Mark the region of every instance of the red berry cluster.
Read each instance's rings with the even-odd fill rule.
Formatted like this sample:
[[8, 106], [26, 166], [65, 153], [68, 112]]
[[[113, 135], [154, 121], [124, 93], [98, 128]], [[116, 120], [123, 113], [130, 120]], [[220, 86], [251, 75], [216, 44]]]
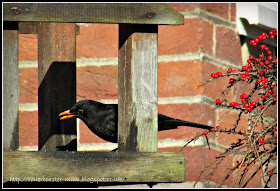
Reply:
[[258, 45], [256, 44], [259, 43], [261, 41], [265, 40], [265, 39], [270, 37], [272, 39], [276, 38], [274, 37], [277, 36], [277, 29], [274, 29], [268, 33], [270, 34], [268, 35], [264, 32], [255, 39], [250, 41], [250, 44], [254, 46]]
[[[228, 68], [227, 73], [223, 74], [220, 72], [215, 73], [217, 74], [212, 73], [211, 76], [213, 78], [217, 78], [223, 76], [238, 76], [234, 78], [230, 78], [229, 82], [231, 86], [232, 85], [237, 82], [241, 81], [245, 82], [250, 83], [255, 80], [257, 84], [259, 89], [262, 89], [264, 93], [259, 98], [254, 101], [251, 101], [248, 95], [244, 93], [240, 95], [242, 105], [237, 102], [232, 102], [227, 106], [235, 108], [239, 108], [247, 112], [251, 112], [254, 108], [258, 107], [264, 110], [266, 101], [273, 98], [276, 103], [277, 97], [276, 91], [277, 82], [276, 78], [277, 74], [277, 59], [275, 55], [274, 57], [269, 49], [265, 44], [261, 44], [259, 49], [266, 51], [266, 54], [260, 54], [256, 59], [252, 54], [247, 61], [247, 66], [242, 66], [241, 70], [233, 70], [232, 68]], [[262, 41], [268, 38], [274, 39], [277, 35], [277, 29], [273, 29], [273, 30], [269, 32], [269, 35], [263, 32], [259, 37], [254, 40], [251, 40], [250, 43], [251, 45], [255, 46]], [[216, 104], [223, 104], [220, 99], [216, 99]]]

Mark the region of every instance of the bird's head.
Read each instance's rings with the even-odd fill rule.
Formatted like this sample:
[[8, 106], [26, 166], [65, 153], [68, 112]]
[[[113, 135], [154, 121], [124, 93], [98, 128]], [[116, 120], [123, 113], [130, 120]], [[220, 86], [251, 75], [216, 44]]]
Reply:
[[63, 112], [62, 112], [58, 115], [61, 116], [60, 120], [66, 119], [70, 118], [75, 117], [82, 119], [83, 119], [89, 115], [91, 114], [89, 113], [92, 109], [89, 108], [92, 107], [93, 103], [92, 102], [94, 101], [88, 100], [82, 100], [84, 101], [80, 101], [74, 104], [72, 108]]

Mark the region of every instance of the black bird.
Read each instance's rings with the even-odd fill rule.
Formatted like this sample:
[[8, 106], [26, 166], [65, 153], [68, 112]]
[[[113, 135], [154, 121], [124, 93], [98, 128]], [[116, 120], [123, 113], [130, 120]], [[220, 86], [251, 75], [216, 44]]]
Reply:
[[[105, 140], [110, 142], [117, 143], [118, 121], [118, 104], [104, 104], [96, 101], [88, 100], [84, 100], [76, 103], [74, 105], [71, 109], [60, 113], [59, 116], [63, 116], [59, 119], [61, 120], [74, 117], [80, 118], [88, 127], [91, 131], [101, 138]], [[188, 126], [200, 128], [209, 130], [213, 128], [213, 127], [205, 125], [181, 120], [172, 118], [158, 113], [158, 131], [173, 129], [175, 129], [179, 126]]]

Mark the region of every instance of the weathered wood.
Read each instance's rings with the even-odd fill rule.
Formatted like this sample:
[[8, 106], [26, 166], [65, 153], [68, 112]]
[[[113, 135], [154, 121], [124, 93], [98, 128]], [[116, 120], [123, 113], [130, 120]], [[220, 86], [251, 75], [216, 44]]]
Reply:
[[[76, 48], [75, 25], [74, 23], [39, 23], [38, 30], [38, 80], [39, 88], [38, 95], [39, 129], [39, 150], [60, 150], [64, 146], [76, 139], [76, 124], [75, 119], [72, 119], [60, 121], [58, 114], [72, 106], [76, 101]], [[75, 145], [77, 144], [73, 144], [74, 148], [68, 147], [67, 150], [76, 150]]]
[[158, 25], [144, 25], [124, 24], [120, 24], [119, 29], [119, 40], [118, 75], [118, 96], [118, 141], [119, 151], [157, 152], [157, 133], [158, 129], [157, 118], [157, 60]]
[[44, 178], [55, 179], [65, 181], [69, 180], [83, 182], [150, 182], [181, 182], [185, 181], [185, 158], [183, 153], [161, 153], [144, 153], [134, 152], [132, 153], [122, 152], [58, 152], [46, 151], [48, 152], [3, 152], [3, 178], [4, 182], [9, 181], [17, 181], [16, 178], [21, 181], [33, 181], [29, 178], [37, 178], [37, 180]]
[[150, 3], [3, 3], [3, 15], [4, 21], [40, 21], [53, 22], [98, 23], [116, 23], [161, 24], [182, 25], [184, 21], [183, 15], [180, 14], [166, 4]]
[[[19, 34], [37, 34], [39, 22], [19, 22], [18, 25]], [[80, 33], [80, 29], [78, 25], [76, 25], [75, 32], [76, 30], [76, 35], [79, 35]]]
[[3, 149], [7, 151], [14, 150], [18, 149], [19, 144], [18, 125], [18, 115], [19, 93], [19, 81], [18, 58], [18, 30], [4, 30], [3, 33], [3, 92]]

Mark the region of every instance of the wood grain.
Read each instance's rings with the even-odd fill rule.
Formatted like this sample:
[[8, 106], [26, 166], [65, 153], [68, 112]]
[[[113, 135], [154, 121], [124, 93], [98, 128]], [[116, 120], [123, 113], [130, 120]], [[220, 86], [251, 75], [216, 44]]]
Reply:
[[184, 19], [183, 16], [167, 5], [162, 3], [161, 4], [155, 3], [3, 3], [3, 15], [4, 21], [33, 21], [56, 22], [93, 23], [115, 23], [113, 24], [122, 23], [155, 24], [161, 24], [180, 25], [184, 23]]
[[90, 181], [95, 182], [98, 180], [101, 182], [110, 182], [110, 180], [114, 180], [117, 182], [183, 182], [185, 179], [185, 158], [183, 153], [160, 153], [118, 152], [64, 152], [49, 151], [45, 152], [3, 152], [3, 181], [10, 181], [14, 177], [19, 178], [23, 181], [30, 181], [30, 178], [52, 178], [59, 178], [63, 181], [70, 180], [75, 180], [80, 182], [85, 181]]

